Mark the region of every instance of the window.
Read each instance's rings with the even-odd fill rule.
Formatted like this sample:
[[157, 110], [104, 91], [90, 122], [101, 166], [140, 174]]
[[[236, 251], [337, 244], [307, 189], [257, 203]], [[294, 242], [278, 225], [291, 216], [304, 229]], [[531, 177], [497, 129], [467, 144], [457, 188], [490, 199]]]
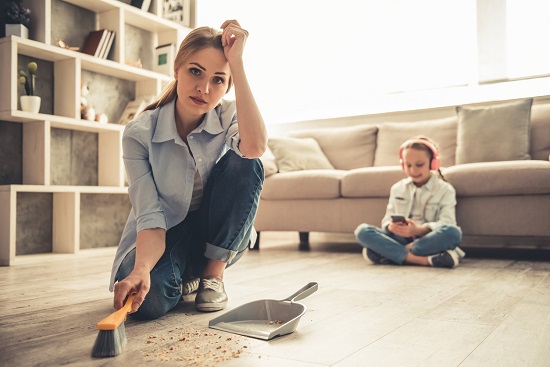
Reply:
[[525, 77], [545, 75], [550, 74], [550, 47], [548, 41], [550, 37], [550, 3], [546, 0], [507, 0], [507, 20], [506, 39], [508, 47], [507, 49], [508, 71], [507, 77], [511, 79]]
[[[248, 0], [206, 0], [198, 3], [198, 25], [220, 26], [225, 19], [237, 19], [250, 33], [245, 53], [245, 61], [248, 77], [267, 124], [363, 114], [375, 111], [385, 102], [384, 108], [397, 108], [387, 101], [380, 103], [384, 96], [400, 96], [396, 99], [406, 100], [409, 94], [431, 91], [435, 101], [439, 89], [460, 86], [477, 86], [479, 80], [503, 79], [502, 70], [516, 76], [548, 73], [550, 69], [549, 49], [541, 38], [549, 34], [550, 23], [543, 21], [549, 17], [546, 0], [341, 0], [337, 2], [324, 0], [280, 0], [271, 2]], [[491, 48], [495, 44], [494, 37], [499, 37], [500, 53], [497, 57]], [[533, 32], [539, 33], [539, 39], [531, 43]], [[534, 59], [527, 67], [524, 62], [526, 57]], [[537, 23], [526, 26], [525, 18]], [[413, 97], [407, 99], [408, 106], [415, 101]], [[494, 12], [495, 2], [502, 12]], [[504, 23], [508, 31], [501, 32]], [[492, 22], [495, 13], [499, 20]], [[508, 22], [501, 22], [505, 15]]]

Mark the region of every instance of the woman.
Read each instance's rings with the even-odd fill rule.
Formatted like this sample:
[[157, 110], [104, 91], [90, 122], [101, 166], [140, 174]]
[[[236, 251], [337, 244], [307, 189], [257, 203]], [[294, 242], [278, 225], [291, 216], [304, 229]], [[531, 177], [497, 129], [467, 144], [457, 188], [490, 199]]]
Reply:
[[[129, 183], [129, 192], [132, 208], [116, 254], [111, 276], [111, 288], [114, 292], [114, 308], [121, 308], [127, 296], [136, 293], [131, 312], [136, 318], [153, 319], [160, 317], [177, 305], [183, 295], [198, 290], [195, 301], [198, 311], [215, 311], [223, 309], [228, 302], [223, 283], [223, 274], [226, 267], [236, 262], [256, 237], [253, 224], [264, 176], [259, 158], [266, 149], [267, 134], [260, 112], [256, 104], [246, 77], [242, 56], [248, 34], [236, 20], [228, 20], [221, 26], [222, 32], [205, 26], [194, 30], [182, 41], [174, 63], [174, 79], [159, 98], [125, 128], [123, 139], [123, 156]], [[235, 89], [235, 101], [221, 100], [233, 84]]]

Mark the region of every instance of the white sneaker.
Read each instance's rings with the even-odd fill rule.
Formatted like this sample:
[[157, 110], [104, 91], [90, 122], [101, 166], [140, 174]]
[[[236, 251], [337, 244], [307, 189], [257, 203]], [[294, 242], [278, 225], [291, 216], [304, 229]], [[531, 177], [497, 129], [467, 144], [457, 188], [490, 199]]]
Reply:
[[181, 290], [182, 296], [187, 295], [188, 295], [197, 291], [199, 287], [200, 280], [199, 278], [196, 278], [192, 279], [185, 279], [182, 284], [181, 286]]
[[460, 259], [464, 258], [466, 254], [460, 247], [457, 247], [454, 249], [457, 254], [458, 255]]

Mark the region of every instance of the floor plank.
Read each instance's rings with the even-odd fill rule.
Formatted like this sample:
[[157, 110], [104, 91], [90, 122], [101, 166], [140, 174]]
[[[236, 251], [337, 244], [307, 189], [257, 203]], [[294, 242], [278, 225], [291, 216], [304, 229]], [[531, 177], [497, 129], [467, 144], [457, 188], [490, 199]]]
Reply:
[[220, 313], [199, 313], [194, 308], [194, 295], [187, 296], [174, 310], [157, 320], [142, 323], [128, 318], [125, 324], [128, 343], [127, 350], [116, 358], [92, 359], [90, 353], [97, 334], [95, 323], [112, 312], [112, 295], [108, 290], [109, 275], [114, 252], [113, 248], [85, 250], [76, 255], [35, 255], [18, 257], [14, 266], [0, 268], [0, 353], [2, 366], [148, 366], [167, 365], [190, 366], [289, 366], [294, 367], [339, 366], [548, 366], [550, 362], [550, 263], [524, 254], [519, 258], [484, 255], [467, 257], [459, 267], [451, 270], [409, 266], [376, 266], [362, 259], [359, 245], [342, 238], [332, 240], [312, 234], [310, 252], [298, 251], [298, 235], [293, 233], [262, 233], [262, 248], [258, 251], [249, 251], [237, 264], [226, 271], [225, 283], [229, 296], [228, 310], [258, 299], [284, 299], [309, 282], [318, 282], [319, 290], [301, 301], [308, 309], [294, 333], [268, 341], [253, 339], [207, 328], [208, 321]]

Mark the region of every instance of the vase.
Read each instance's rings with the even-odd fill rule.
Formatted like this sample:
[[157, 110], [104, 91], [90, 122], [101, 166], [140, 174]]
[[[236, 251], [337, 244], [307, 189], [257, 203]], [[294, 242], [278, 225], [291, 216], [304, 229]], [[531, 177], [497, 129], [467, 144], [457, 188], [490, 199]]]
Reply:
[[26, 95], [20, 97], [21, 107], [23, 111], [28, 112], [34, 113], [38, 113], [40, 109], [41, 99], [39, 96], [26, 96]]
[[28, 28], [25, 26], [21, 24], [6, 24], [5, 27], [5, 33], [6, 37], [13, 35], [23, 38], [28, 39]]

